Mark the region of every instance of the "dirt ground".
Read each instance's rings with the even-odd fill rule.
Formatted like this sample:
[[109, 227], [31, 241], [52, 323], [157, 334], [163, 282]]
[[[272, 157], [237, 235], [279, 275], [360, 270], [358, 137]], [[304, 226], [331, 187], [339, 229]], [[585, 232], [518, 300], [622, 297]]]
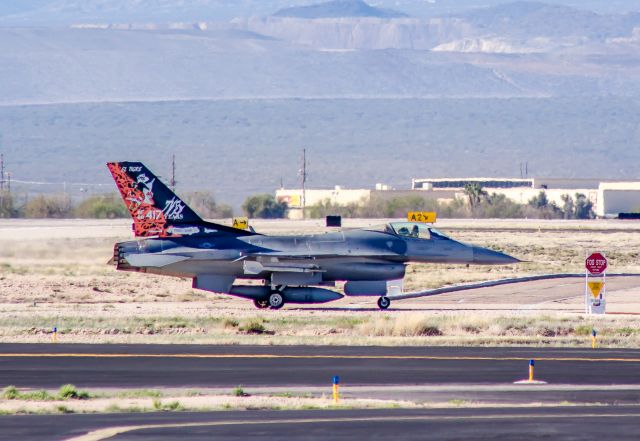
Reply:
[[[58, 328], [58, 341], [79, 342], [174, 342], [286, 344], [302, 343], [355, 344], [584, 344], [587, 327], [597, 325], [611, 345], [627, 346], [638, 344], [640, 333], [640, 277], [607, 280], [608, 310], [617, 314], [596, 318], [583, 315], [584, 280], [567, 279], [497, 287], [394, 302], [390, 310], [382, 313], [375, 306], [375, 298], [347, 298], [325, 305], [288, 305], [280, 311], [257, 311], [249, 301], [192, 289], [190, 280], [120, 272], [108, 264], [115, 241], [131, 240], [131, 221], [59, 220], [1, 220], [0, 225], [0, 341], [51, 341], [53, 327]], [[405, 280], [405, 290], [413, 291], [453, 284], [545, 273], [582, 273], [585, 255], [595, 250], [607, 254], [610, 273], [640, 273], [640, 223], [619, 221], [445, 220], [437, 222], [437, 228], [459, 240], [504, 251], [526, 262], [516, 265], [493, 267], [468, 267], [457, 265], [410, 265]], [[272, 234], [326, 232], [321, 221], [254, 221], [256, 231]], [[385, 223], [381, 220], [346, 220], [345, 228]]]

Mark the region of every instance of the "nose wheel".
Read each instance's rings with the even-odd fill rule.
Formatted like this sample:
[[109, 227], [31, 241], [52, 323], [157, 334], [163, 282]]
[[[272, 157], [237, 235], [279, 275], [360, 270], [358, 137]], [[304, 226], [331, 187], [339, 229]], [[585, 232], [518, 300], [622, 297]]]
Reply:
[[390, 299], [388, 297], [384, 296], [383, 296], [379, 298], [377, 302], [378, 306], [381, 310], [385, 310], [388, 309], [391, 303]]

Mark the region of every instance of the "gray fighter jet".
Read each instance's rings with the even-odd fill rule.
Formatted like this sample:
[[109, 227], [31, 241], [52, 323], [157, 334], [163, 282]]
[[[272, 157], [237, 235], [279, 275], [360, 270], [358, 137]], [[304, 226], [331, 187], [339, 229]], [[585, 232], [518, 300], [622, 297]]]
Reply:
[[[322, 234], [279, 236], [271, 236], [204, 221], [140, 162], [120, 162], [107, 164], [125, 203], [134, 220], [133, 229], [137, 240], [116, 243], [112, 262], [120, 270], [192, 278], [194, 288], [252, 299], [256, 307], [278, 309], [286, 303], [323, 303], [341, 299], [343, 294], [327, 288], [344, 281], [344, 295], [353, 296], [377, 296], [379, 309], [387, 309], [390, 305], [389, 294], [400, 293], [407, 264], [411, 262], [503, 265], [520, 261], [502, 253], [456, 241], [425, 224], [406, 222], [392, 222], [376, 228], [344, 230]], [[234, 284], [237, 279], [261, 280], [261, 284]]]

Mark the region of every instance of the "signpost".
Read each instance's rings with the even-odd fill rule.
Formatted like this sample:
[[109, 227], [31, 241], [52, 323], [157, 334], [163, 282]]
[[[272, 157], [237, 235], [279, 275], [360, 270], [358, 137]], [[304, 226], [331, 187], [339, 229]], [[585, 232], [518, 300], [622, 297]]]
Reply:
[[607, 259], [602, 253], [596, 252], [587, 257], [585, 261], [585, 266], [587, 271], [593, 276], [597, 276], [602, 275], [606, 271], [607, 265]]
[[236, 217], [234, 218], [233, 219], [233, 225], [232, 223], [233, 228], [243, 229], [244, 230], [248, 230], [249, 228], [249, 221], [247, 217]]
[[605, 314], [606, 299], [605, 298], [606, 290], [605, 285], [606, 279], [607, 259], [601, 252], [594, 252], [585, 259], [585, 305], [586, 313], [591, 314]]
[[431, 223], [436, 223], [436, 212], [409, 212], [407, 216], [408, 221], [412, 222]]

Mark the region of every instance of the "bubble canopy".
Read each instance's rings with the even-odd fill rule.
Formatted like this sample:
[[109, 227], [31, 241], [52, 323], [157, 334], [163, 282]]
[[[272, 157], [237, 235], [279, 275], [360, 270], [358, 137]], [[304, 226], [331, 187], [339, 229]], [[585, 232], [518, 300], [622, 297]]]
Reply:
[[423, 223], [411, 222], [393, 222], [386, 224], [373, 227], [366, 229], [376, 231], [380, 231], [396, 235], [401, 237], [430, 240], [432, 239], [441, 240], [451, 240], [447, 235]]

